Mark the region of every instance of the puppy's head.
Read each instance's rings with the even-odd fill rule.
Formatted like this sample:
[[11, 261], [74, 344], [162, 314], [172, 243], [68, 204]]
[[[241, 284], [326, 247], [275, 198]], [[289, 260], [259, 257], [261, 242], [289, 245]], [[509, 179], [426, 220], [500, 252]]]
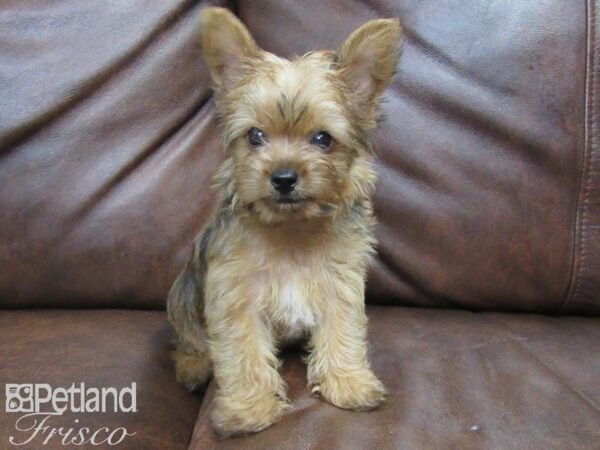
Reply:
[[204, 58], [211, 71], [224, 143], [230, 157], [221, 176], [221, 182], [236, 202], [261, 222], [275, 223], [291, 220], [330, 217], [370, 195], [375, 180], [371, 167], [372, 149], [369, 133], [376, 125], [379, 98], [392, 79], [400, 54], [402, 34], [398, 20], [372, 20], [356, 30], [338, 51], [311, 52], [291, 61], [280, 58], [259, 48], [241, 22], [225, 8], [205, 8], [201, 20], [201, 41]]

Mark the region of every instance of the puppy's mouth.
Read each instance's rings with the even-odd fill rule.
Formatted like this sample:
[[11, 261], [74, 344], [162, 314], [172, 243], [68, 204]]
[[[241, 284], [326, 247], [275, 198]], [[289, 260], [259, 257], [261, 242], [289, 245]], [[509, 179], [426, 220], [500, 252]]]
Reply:
[[303, 207], [303, 205], [310, 199], [307, 197], [301, 196], [296, 193], [291, 193], [289, 194], [279, 194], [271, 197], [271, 203], [273, 208], [280, 211], [295, 211]]
[[301, 203], [306, 200], [305, 199], [291, 196], [289, 195], [279, 195], [274, 201], [278, 204], [297, 204]]

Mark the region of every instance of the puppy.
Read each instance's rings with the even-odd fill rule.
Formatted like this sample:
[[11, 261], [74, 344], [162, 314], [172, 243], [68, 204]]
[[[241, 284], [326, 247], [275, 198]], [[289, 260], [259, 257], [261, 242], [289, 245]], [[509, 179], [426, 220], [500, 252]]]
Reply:
[[372, 20], [355, 31], [338, 51], [314, 51], [290, 61], [260, 49], [242, 23], [225, 8], [205, 8], [201, 16], [201, 48], [212, 77], [223, 145], [228, 156], [213, 181], [219, 197], [215, 213], [195, 242], [191, 256], [170, 291], [168, 299], [168, 316], [178, 335], [175, 356], [177, 379], [192, 389], [206, 383], [212, 372], [218, 387], [212, 413], [213, 426], [223, 436], [261, 431], [280, 419], [288, 407], [284, 383], [278, 371], [278, 348], [291, 341], [302, 340], [308, 345], [307, 376], [311, 391], [341, 409], [371, 410], [386, 400], [386, 389], [370, 369], [367, 357], [367, 320], [364, 301], [365, 276], [374, 251], [374, 219], [370, 197], [374, 189], [373, 148], [370, 133], [376, 126], [379, 98], [394, 76], [400, 53], [402, 34], [398, 20]]

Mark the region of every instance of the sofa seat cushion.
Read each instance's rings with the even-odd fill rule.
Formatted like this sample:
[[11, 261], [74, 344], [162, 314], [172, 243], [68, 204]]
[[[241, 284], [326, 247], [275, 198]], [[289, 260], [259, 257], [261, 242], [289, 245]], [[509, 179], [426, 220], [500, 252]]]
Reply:
[[[52, 437], [47, 445], [42, 444], [50, 429], [44, 435], [40, 434], [30, 442], [19, 447], [27, 449], [102, 448], [135, 449], [187, 449], [201, 401], [201, 396], [190, 394], [175, 382], [173, 366], [169, 353], [170, 331], [164, 311], [101, 310], [13, 310], [0, 312], [0, 382], [5, 393], [7, 383], [45, 383], [53, 388], [79, 386], [103, 388], [114, 387], [119, 389], [136, 383], [136, 412], [113, 412], [114, 402], [107, 402], [110, 412], [102, 413], [65, 411], [62, 416], [53, 416], [44, 424], [54, 428], [74, 428], [73, 437], [84, 427], [91, 429], [86, 437], [105, 426], [112, 432], [121, 427], [136, 435], [126, 437], [120, 444], [113, 447], [104, 444], [97, 446], [89, 444], [63, 446], [59, 435]], [[20, 432], [16, 430], [16, 422], [24, 413], [6, 411], [6, 396], [3, 392], [0, 408], [0, 448], [10, 448], [10, 435], [19, 443], [25, 442], [34, 431]], [[98, 443], [109, 435], [105, 429], [95, 436]], [[124, 395], [123, 407], [131, 407], [131, 396]], [[113, 436], [113, 443], [121, 437], [122, 432], [118, 431]], [[32, 422], [25, 422], [19, 428], [29, 428]]]
[[192, 450], [245, 448], [249, 449], [441, 449], [597, 449], [600, 439], [600, 318], [552, 317], [384, 307], [369, 307], [372, 366], [390, 391], [388, 403], [377, 411], [363, 413], [344, 411], [311, 397], [305, 385], [305, 368], [297, 352], [285, 355], [283, 373], [294, 408], [282, 421], [259, 434], [222, 441], [218, 441], [210, 425], [209, 417], [215, 385], [210, 386], [196, 424], [191, 445]]

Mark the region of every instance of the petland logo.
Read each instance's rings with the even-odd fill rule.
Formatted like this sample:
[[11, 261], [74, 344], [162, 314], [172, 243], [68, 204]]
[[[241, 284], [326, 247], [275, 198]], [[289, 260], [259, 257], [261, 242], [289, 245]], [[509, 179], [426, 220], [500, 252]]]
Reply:
[[130, 386], [119, 389], [112, 387], [102, 388], [86, 387], [84, 382], [67, 388], [61, 387], [54, 388], [48, 384], [6, 384], [6, 400], [5, 404], [7, 413], [23, 413], [15, 422], [16, 434], [9, 437], [9, 442], [16, 447], [37, 442], [46, 445], [52, 442], [60, 441], [62, 445], [89, 446], [107, 445], [116, 446], [130, 436], [136, 435], [123, 427], [113, 429], [102, 427], [95, 430], [78, 425], [80, 419], [74, 419], [74, 427], [52, 427], [53, 418], [61, 416], [67, 411], [74, 413], [137, 413], [136, 399], [137, 395], [137, 386], [135, 382]]

